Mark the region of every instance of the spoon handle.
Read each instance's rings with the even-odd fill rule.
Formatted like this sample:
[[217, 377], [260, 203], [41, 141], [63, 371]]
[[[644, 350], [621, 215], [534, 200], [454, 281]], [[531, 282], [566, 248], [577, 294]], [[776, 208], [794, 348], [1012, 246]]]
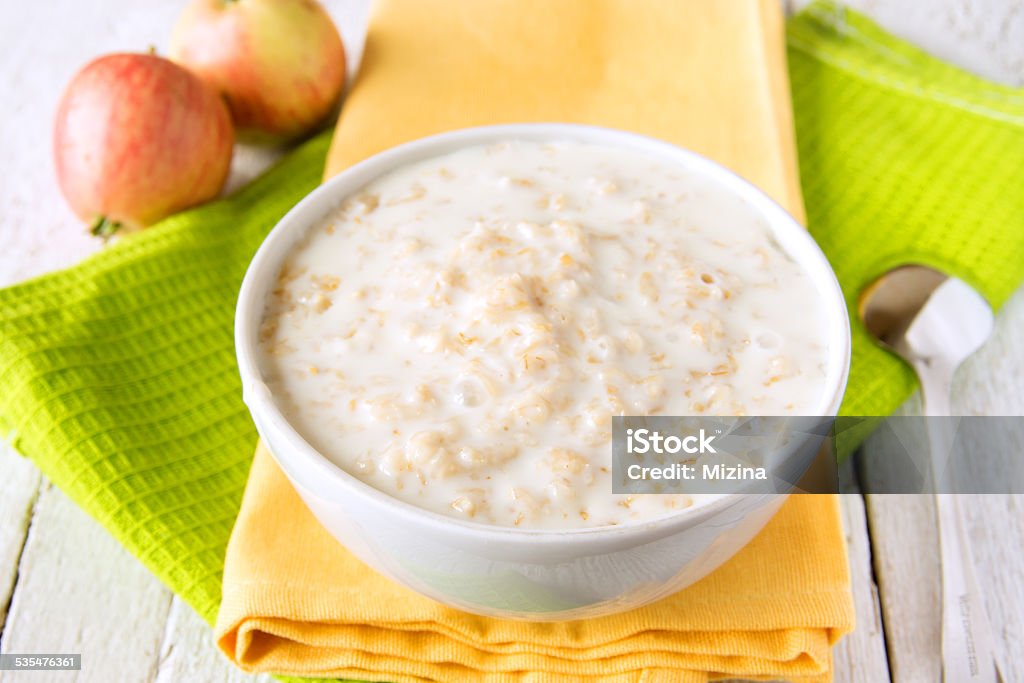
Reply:
[[947, 683], [996, 683], [1000, 682], [991, 630], [977, 580], [956, 494], [940, 493], [949, 490], [951, 455], [954, 443], [955, 431], [950, 416], [950, 400], [953, 369], [921, 361], [914, 364], [920, 380], [930, 448], [932, 481], [935, 492], [936, 514], [940, 551], [942, 587], [942, 640], [943, 680]]
[[965, 536], [956, 494], [937, 494], [936, 501], [942, 568], [942, 645], [944, 682], [949, 683], [998, 683], [991, 632]]

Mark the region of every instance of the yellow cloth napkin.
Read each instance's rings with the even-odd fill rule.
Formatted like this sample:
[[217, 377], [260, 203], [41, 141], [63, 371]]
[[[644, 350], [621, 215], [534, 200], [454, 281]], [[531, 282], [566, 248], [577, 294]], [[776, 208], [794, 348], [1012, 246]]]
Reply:
[[223, 600], [215, 630], [220, 648], [244, 670], [376, 681], [470, 683], [498, 681], [607, 681], [611, 683], [705, 682], [711, 674], [815, 682], [830, 681], [830, 646], [853, 626], [848, 573], [835, 496], [794, 495], [764, 530], [734, 558], [700, 582], [668, 599], [626, 614], [577, 622], [542, 624], [498, 620], [466, 614], [417, 595], [374, 572], [351, 555], [318, 524], [264, 448], [258, 448], [226, 561]]
[[[795, 496], [748, 547], [702, 582], [658, 603], [620, 616], [558, 624], [530, 624], [475, 617], [438, 605], [378, 576], [333, 540], [311, 516], [262, 446], [257, 453], [226, 558], [223, 599], [215, 631], [221, 649], [244, 670], [397, 682], [543, 681], [700, 682], [724, 676], [815, 681], [831, 681], [831, 644], [852, 628], [853, 614], [844, 542], [835, 497]], [[574, 121], [635, 130], [703, 152], [758, 184], [797, 216], [802, 216], [782, 41], [782, 20], [778, 0], [662, 0], [382, 0], [375, 5], [360, 74], [343, 112], [328, 161], [328, 176], [371, 154], [404, 141], [458, 127], [516, 121]]]

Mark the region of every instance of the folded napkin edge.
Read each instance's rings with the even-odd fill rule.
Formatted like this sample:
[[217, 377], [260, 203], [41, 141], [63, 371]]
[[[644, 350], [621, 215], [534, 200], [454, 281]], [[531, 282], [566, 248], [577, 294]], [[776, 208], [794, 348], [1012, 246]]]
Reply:
[[[326, 614], [287, 615], [276, 611], [272, 605], [323, 605], [336, 603], [319, 599], [326, 593], [350, 595], [353, 591], [335, 590], [328, 586], [295, 585], [269, 581], [233, 581], [225, 585], [221, 606], [213, 629], [216, 640], [220, 642], [258, 623], [275, 622], [299, 624], [315, 623], [329, 629], [362, 626], [411, 632], [417, 631], [442, 634], [467, 644], [508, 642], [512, 639], [527, 640], [522, 638], [535, 624], [528, 622], [507, 622], [497, 632], [483, 635], [468, 628], [459, 629], [453, 626], [463, 624], [462, 614], [453, 609], [454, 618], [446, 620], [427, 614], [400, 620], [362, 616], [342, 620]], [[778, 610], [778, 594], [744, 596], [729, 602], [741, 610], [749, 609], [761, 615], [757, 624], [722, 625], [698, 623], [680, 629], [657, 625], [658, 615], [647, 616], [635, 632], [623, 632], [603, 641], [597, 638], [586, 639], [560, 647], [582, 650], [648, 633], [722, 634], [749, 633], [781, 633], [804, 630], [826, 630], [831, 644], [855, 628], [855, 616], [849, 602], [849, 584], [837, 584], [833, 589], [803, 592], [789, 600], [787, 610]], [[694, 603], [721, 606], [720, 602], [699, 598]], [[271, 588], [258, 593], [242, 590], [254, 586]], [[793, 613], [799, 613], [805, 617], [802, 623], [794, 623]], [[540, 644], [547, 635], [539, 633], [536, 640]], [[395, 614], [394, 610], [382, 609], [382, 613]], [[606, 619], [618, 619], [623, 615], [615, 615]], [[297, 587], [301, 589], [298, 595], [293, 589]], [[639, 619], [634, 612], [632, 621]]]

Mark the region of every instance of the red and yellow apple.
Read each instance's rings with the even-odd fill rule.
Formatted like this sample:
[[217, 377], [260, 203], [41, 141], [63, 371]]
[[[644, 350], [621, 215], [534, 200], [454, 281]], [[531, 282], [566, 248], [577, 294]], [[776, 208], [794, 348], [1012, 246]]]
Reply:
[[219, 193], [229, 172], [233, 146], [233, 131], [228, 110], [218, 94], [194, 75], [169, 60], [147, 54], [118, 53], [94, 59], [73, 77], [59, 104], [54, 131], [55, 166], [61, 190], [76, 214], [92, 224], [94, 234], [108, 235], [119, 229], [138, 229], [178, 211], [213, 198]]
[[180, 17], [172, 33], [170, 48], [170, 57], [197, 74], [224, 95], [241, 139], [254, 142], [279, 143], [299, 138], [318, 128], [333, 111], [343, 91], [346, 75], [345, 50], [337, 30], [327, 12], [315, 0], [192, 0]]

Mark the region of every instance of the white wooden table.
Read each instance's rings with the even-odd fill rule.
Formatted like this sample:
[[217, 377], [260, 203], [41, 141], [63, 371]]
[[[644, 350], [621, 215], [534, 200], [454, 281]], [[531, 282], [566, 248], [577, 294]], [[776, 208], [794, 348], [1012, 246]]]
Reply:
[[[216, 652], [207, 626], [24, 459], [0, 445], [0, 652], [88, 652], [88, 666], [79, 673], [0, 672], [4, 683], [55, 681], [269, 681], [237, 672]], [[166, 47], [169, 29], [183, 2], [157, 2], [52, 0], [6, 4], [0, 26], [0, 92], [4, 93], [0, 130], [0, 287], [75, 262], [98, 248], [67, 209], [56, 188], [49, 151], [52, 116], [62, 86], [82, 63], [102, 52]], [[926, 498], [845, 495], [843, 505], [859, 628], [836, 648], [836, 681], [861, 683], [938, 681], [939, 588], [932, 507]], [[1024, 0], [850, 0], [851, 5], [871, 15], [890, 30], [959, 65], [999, 81], [1024, 86]], [[983, 496], [967, 507], [970, 541], [1005, 664], [1006, 682], [1024, 679], [1024, 496]], [[954, 409], [961, 413], [1024, 414], [1024, 356], [1014, 342], [1024, 333], [1024, 288], [999, 314], [996, 337], [959, 373]], [[361, 47], [369, 0], [327, 0], [355, 64]], [[269, 162], [268, 153], [242, 149], [236, 157], [232, 183], [242, 183]], [[789, 9], [801, 7], [808, 0], [788, 0]]]

